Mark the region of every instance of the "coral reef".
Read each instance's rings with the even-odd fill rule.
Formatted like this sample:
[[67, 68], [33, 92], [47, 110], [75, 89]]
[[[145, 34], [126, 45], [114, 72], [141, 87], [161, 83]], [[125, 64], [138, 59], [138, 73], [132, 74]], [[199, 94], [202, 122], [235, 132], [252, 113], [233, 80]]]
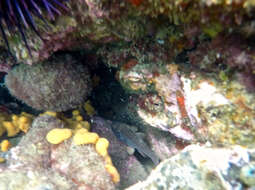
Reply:
[[[36, 118], [31, 129], [29, 129], [33, 116], [16, 111], [14, 116], [11, 109], [6, 111], [7, 101], [2, 99], [0, 109], [0, 136], [4, 138], [0, 145], [0, 188], [15, 190], [18, 185], [22, 189], [113, 189], [251, 189], [255, 186], [254, 177], [255, 153], [253, 149], [255, 142], [255, 50], [255, 31], [254, 0], [223, 0], [185, 0], [171, 1], [153, 0], [149, 1], [137, 0], [91, 0], [45, 1], [37, 8], [25, 5], [35, 2], [31, 0], [16, 0], [16, 7], [13, 13], [1, 11], [6, 10], [6, 1], [0, 2], [0, 27], [3, 38], [0, 42], [0, 46], [7, 44], [7, 48], [0, 48], [0, 82], [5, 81], [0, 91], [7, 87], [13, 96], [37, 110], [47, 111]], [[25, 133], [18, 145], [12, 141], [21, 130]], [[51, 1], [56, 8], [38, 10]], [[14, 32], [7, 27], [11, 17], [13, 21], [10, 26], [14, 28]], [[8, 49], [16, 58], [8, 57]], [[61, 14], [51, 19], [59, 10]], [[129, 188], [128, 187], [140, 181], [144, 181]], [[30, 10], [34, 14], [29, 18]], [[13, 0], [11, 7], [15, 8]], [[36, 110], [31, 110], [35, 116]], [[109, 81], [108, 74], [112, 77]]]
[[6, 85], [12, 95], [21, 100], [30, 106], [36, 109], [40, 110], [65, 111], [76, 107], [84, 102], [91, 91], [91, 84], [89, 72], [85, 66], [80, 64], [72, 57], [68, 55], [53, 56], [50, 60], [31, 66], [22, 64], [15, 67], [9, 72], [5, 80]]
[[127, 190], [146, 190], [159, 189], [170, 190], [178, 188], [185, 189], [195, 189], [199, 190], [206, 189], [221, 189], [228, 190], [238, 188], [252, 187], [254, 184], [254, 167], [253, 162], [254, 164], [254, 149], [248, 149], [237, 146], [225, 148], [202, 147], [198, 145], [190, 145], [178, 154], [164, 161], [158, 165], [156, 169], [152, 171], [149, 177], [144, 181], [127, 188]]

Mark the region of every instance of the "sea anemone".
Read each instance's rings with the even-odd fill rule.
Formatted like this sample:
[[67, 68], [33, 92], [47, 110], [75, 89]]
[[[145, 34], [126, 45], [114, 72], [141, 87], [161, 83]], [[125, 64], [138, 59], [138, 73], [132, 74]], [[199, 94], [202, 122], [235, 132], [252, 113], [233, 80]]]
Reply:
[[42, 14], [42, 10], [46, 11], [51, 20], [54, 20], [56, 14], [61, 15], [60, 9], [67, 10], [67, 8], [64, 4], [65, 0], [0, 0], [0, 28], [3, 39], [10, 53], [10, 48], [6, 33], [7, 28], [11, 34], [17, 29], [19, 32], [26, 47], [31, 55], [29, 46], [28, 45], [25, 32], [25, 29], [30, 28], [42, 39], [38, 31], [33, 17], [36, 16], [42, 20], [46, 23], [46, 22]]

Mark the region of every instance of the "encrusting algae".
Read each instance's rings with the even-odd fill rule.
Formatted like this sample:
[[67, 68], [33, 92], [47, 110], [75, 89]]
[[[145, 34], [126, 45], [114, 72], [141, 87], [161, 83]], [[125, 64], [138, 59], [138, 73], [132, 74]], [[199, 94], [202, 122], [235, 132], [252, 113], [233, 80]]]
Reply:
[[91, 102], [89, 100], [85, 102], [84, 106], [83, 106], [85, 110], [89, 116], [92, 116], [96, 114], [96, 112], [92, 105], [91, 106]]
[[[93, 132], [89, 132], [90, 126], [88, 122], [83, 120], [83, 118], [78, 110], [74, 110], [72, 113], [72, 118], [67, 118], [63, 116], [60, 116], [61, 120], [62, 120], [67, 124], [68, 128], [57, 128], [50, 130], [46, 136], [47, 141], [52, 144], [57, 144], [61, 143], [70, 138], [74, 135], [72, 140], [75, 145], [81, 145], [94, 144], [95, 146], [96, 152], [104, 158], [105, 162], [105, 167], [108, 172], [112, 178], [112, 179], [114, 183], [118, 183], [120, 179], [120, 176], [116, 168], [113, 166], [111, 158], [109, 154], [108, 153], [109, 141], [105, 138], [100, 138], [98, 134]], [[46, 112], [43, 114], [48, 114], [55, 117], [58, 115], [51, 112]]]

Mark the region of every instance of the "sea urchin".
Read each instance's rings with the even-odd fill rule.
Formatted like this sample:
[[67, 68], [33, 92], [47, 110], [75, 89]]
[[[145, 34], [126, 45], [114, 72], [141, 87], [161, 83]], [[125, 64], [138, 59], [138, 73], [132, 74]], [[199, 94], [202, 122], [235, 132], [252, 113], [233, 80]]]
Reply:
[[0, 0], [0, 28], [3, 39], [10, 53], [10, 48], [6, 33], [7, 28], [11, 35], [17, 29], [21, 35], [22, 39], [24, 43], [30, 54], [30, 49], [27, 42], [25, 31], [26, 28], [30, 28], [41, 38], [36, 26], [35, 22], [33, 18], [35, 15], [46, 23], [42, 13], [43, 8], [47, 13], [51, 20], [53, 20], [55, 14], [61, 15], [59, 8], [67, 10], [67, 7], [63, 3], [68, 0]]

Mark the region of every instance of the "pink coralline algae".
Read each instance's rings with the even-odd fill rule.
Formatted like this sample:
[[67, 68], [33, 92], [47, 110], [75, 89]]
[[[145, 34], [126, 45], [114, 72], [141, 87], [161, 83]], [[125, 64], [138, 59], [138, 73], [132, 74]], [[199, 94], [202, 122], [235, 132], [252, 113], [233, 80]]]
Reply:
[[255, 70], [255, 59], [254, 57], [255, 51], [252, 45], [250, 47], [247, 40], [243, 39], [240, 35], [231, 35], [229, 36], [219, 36], [210, 42], [203, 42], [199, 45], [197, 49], [189, 53], [189, 59], [191, 64], [199, 66], [200, 68], [204, 68], [207, 70], [213, 69], [214, 65], [220, 64], [224, 64], [235, 68], [243, 69], [248, 72]]
[[126, 70], [130, 69], [139, 63], [142, 64], [142, 63], [153, 64], [155, 63], [160, 64], [164, 64], [169, 62], [173, 59], [176, 54], [170, 50], [172, 49], [167, 45], [163, 45], [153, 41], [149, 41], [148, 39], [141, 39], [143, 40], [138, 40], [133, 42], [129, 44], [125, 44], [124, 46], [115, 48], [114, 47], [109, 49], [107, 46], [99, 49], [98, 54], [108, 66], [112, 67], [116, 67], [118, 68], [122, 67], [122, 69]]
[[[184, 49], [193, 47], [195, 40], [205, 34], [213, 39], [222, 32], [227, 32], [227, 27], [235, 32], [240, 29], [246, 33], [253, 34], [253, 22], [254, 16], [251, 14], [254, 4], [252, 0], [238, 1], [211, 1], [213, 0], [201, 1], [192, 0], [184, 1], [181, 0], [177, 2], [156, 0], [152, 1], [133, 0], [117, 1], [105, 0], [101, 1], [81, 0], [70, 0], [66, 2], [58, 0], [58, 2], [65, 4], [67, 11], [62, 11], [60, 16], [56, 16], [54, 21], [47, 24], [51, 27], [46, 27], [44, 22], [39, 19], [34, 19], [36, 30], [40, 33], [42, 40], [30, 27], [26, 31], [26, 45], [23, 42], [24, 38], [20, 35], [14, 34], [11, 36], [6, 35], [10, 44], [11, 51], [15, 53], [18, 61], [22, 61], [26, 63], [34, 63], [40, 60], [46, 59], [55, 52], [63, 50], [84, 49], [92, 50], [98, 44], [103, 45], [107, 43], [117, 42], [121, 43], [130, 42], [142, 39], [149, 36], [157, 37], [163, 37], [163, 41], [159, 38], [159, 42], [172, 46], [172, 52], [179, 52]], [[47, 9], [41, 16], [45, 16], [48, 12], [50, 17], [52, 17], [51, 11], [59, 13], [57, 9], [63, 7], [53, 1], [48, 1], [54, 4], [56, 9], [49, 8], [51, 12]], [[19, 15], [19, 19], [24, 21], [24, 27], [27, 23], [31, 25], [31, 21], [22, 8], [22, 13], [26, 15], [24, 19], [15, 11], [15, 16]], [[30, 47], [31, 57], [25, 46]], [[8, 29], [4, 24], [4, 31]], [[33, 1], [24, 1], [28, 3]]]

